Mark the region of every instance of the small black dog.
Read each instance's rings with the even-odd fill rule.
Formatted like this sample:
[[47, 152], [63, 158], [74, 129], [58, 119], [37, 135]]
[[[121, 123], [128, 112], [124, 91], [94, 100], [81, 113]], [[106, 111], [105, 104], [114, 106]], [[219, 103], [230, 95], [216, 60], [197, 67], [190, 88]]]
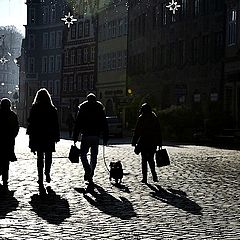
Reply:
[[123, 176], [123, 170], [122, 163], [119, 161], [115, 162], [110, 162], [110, 182], [112, 178], [114, 179], [116, 184], [120, 184], [122, 180]]

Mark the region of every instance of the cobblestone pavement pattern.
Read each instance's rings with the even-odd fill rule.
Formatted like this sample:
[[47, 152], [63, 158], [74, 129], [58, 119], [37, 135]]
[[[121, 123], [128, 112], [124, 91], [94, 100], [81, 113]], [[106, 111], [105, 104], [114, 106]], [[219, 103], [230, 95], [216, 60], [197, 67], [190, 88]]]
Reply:
[[83, 179], [83, 172], [81, 164], [73, 164], [66, 158], [72, 141], [62, 139], [57, 145], [57, 151], [54, 155], [52, 170], [52, 181], [45, 198], [39, 195], [37, 183], [36, 158], [28, 149], [28, 138], [25, 134], [25, 129], [21, 129], [16, 145], [17, 162], [11, 163], [9, 188], [14, 192], [13, 196], [0, 196], [0, 239], [87, 239], [216, 239], [240, 240], [240, 201], [239, 182], [240, 152], [235, 150], [226, 150], [201, 146], [186, 145], [172, 146], [166, 146], [171, 159], [171, 165], [157, 170], [159, 177], [159, 183], [154, 184], [149, 176], [149, 185], [141, 184], [140, 156], [135, 155], [130, 144], [112, 144], [106, 148], [106, 161], [121, 160], [124, 167], [123, 187], [117, 187], [109, 182], [109, 176], [102, 158], [102, 147], [100, 147], [97, 167], [94, 180], [97, 185], [93, 193], [84, 195], [80, 189], [85, 186]]

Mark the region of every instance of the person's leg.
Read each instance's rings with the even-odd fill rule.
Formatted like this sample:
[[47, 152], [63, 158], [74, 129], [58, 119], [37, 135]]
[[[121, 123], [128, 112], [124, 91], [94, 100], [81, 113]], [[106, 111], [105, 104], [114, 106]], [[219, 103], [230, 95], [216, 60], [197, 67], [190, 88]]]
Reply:
[[39, 151], [37, 151], [37, 162], [38, 178], [38, 182], [39, 184], [43, 184], [43, 173], [44, 163], [43, 158], [44, 160], [44, 156], [43, 152]]
[[89, 152], [90, 145], [88, 136], [82, 136], [81, 144], [80, 149], [80, 156], [83, 167], [85, 172], [84, 179], [85, 180], [89, 180], [90, 175], [91, 171], [91, 168], [88, 161], [87, 156], [88, 150]]
[[52, 152], [45, 152], [45, 170], [46, 180], [49, 184], [50, 180], [51, 182], [50, 173], [52, 162]]
[[98, 146], [99, 148], [99, 137], [95, 136], [92, 136], [91, 139], [91, 160], [90, 164], [91, 168], [91, 178], [93, 178], [95, 169], [97, 164]]
[[9, 163], [10, 165], [9, 161], [7, 161], [3, 163], [2, 168], [2, 179], [4, 188], [8, 189], [8, 185], [9, 171]]
[[150, 167], [153, 179], [153, 181], [157, 182], [158, 181], [157, 174], [155, 168], [154, 154], [153, 150], [152, 152], [149, 152], [148, 159], [148, 163]]
[[147, 163], [148, 153], [144, 151], [142, 153], [141, 151], [142, 161], [142, 182], [145, 183], [147, 182]]

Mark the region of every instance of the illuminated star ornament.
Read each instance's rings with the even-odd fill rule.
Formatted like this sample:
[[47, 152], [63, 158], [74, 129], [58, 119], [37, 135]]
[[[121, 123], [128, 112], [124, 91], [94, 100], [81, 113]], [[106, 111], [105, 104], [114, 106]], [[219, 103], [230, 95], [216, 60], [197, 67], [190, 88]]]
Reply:
[[69, 29], [70, 27], [70, 25], [74, 23], [73, 22], [77, 21], [77, 19], [73, 18], [73, 15], [71, 15], [70, 11], [67, 16], [66, 14], [64, 18], [61, 18], [61, 20], [65, 22], [66, 25], [67, 23], [68, 27]]
[[169, 2], [169, 5], [165, 7], [169, 8], [170, 11], [174, 11], [173, 12], [174, 15], [180, 6], [181, 7], [181, 5], [179, 5], [176, 1], [172, 0], [172, 2]]
[[2, 65], [6, 64], [9, 60], [4, 57], [2, 57], [1, 59], [0, 57], [0, 62]]

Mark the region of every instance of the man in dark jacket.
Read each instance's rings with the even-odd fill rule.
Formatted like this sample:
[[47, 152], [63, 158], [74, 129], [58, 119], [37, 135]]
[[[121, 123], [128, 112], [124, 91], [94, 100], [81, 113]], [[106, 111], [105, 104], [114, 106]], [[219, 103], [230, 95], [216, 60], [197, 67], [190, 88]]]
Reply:
[[[94, 175], [94, 172], [97, 162], [98, 149], [100, 136], [102, 135], [103, 139], [103, 144], [106, 145], [108, 140], [108, 126], [103, 106], [100, 102], [96, 100], [96, 96], [91, 92], [87, 97], [87, 101], [84, 101], [81, 105], [80, 103], [79, 109], [76, 120], [75, 125], [73, 137], [74, 143], [76, 143], [78, 139], [79, 134], [82, 134], [80, 151], [80, 155], [84, 170], [85, 170], [84, 180], [89, 181], [87, 182], [92, 183], [92, 179]], [[90, 161], [87, 160], [87, 155], [89, 148], [91, 153]]]
[[1, 132], [0, 139], [0, 150], [1, 154], [0, 161], [0, 174], [2, 174], [2, 176], [3, 186], [5, 190], [8, 190], [9, 167], [10, 161], [16, 161], [16, 159], [14, 151], [15, 141], [15, 137], [17, 136], [19, 129], [19, 125], [17, 116], [11, 109], [11, 102], [8, 98], [4, 98], [1, 100], [0, 109], [0, 134]]

